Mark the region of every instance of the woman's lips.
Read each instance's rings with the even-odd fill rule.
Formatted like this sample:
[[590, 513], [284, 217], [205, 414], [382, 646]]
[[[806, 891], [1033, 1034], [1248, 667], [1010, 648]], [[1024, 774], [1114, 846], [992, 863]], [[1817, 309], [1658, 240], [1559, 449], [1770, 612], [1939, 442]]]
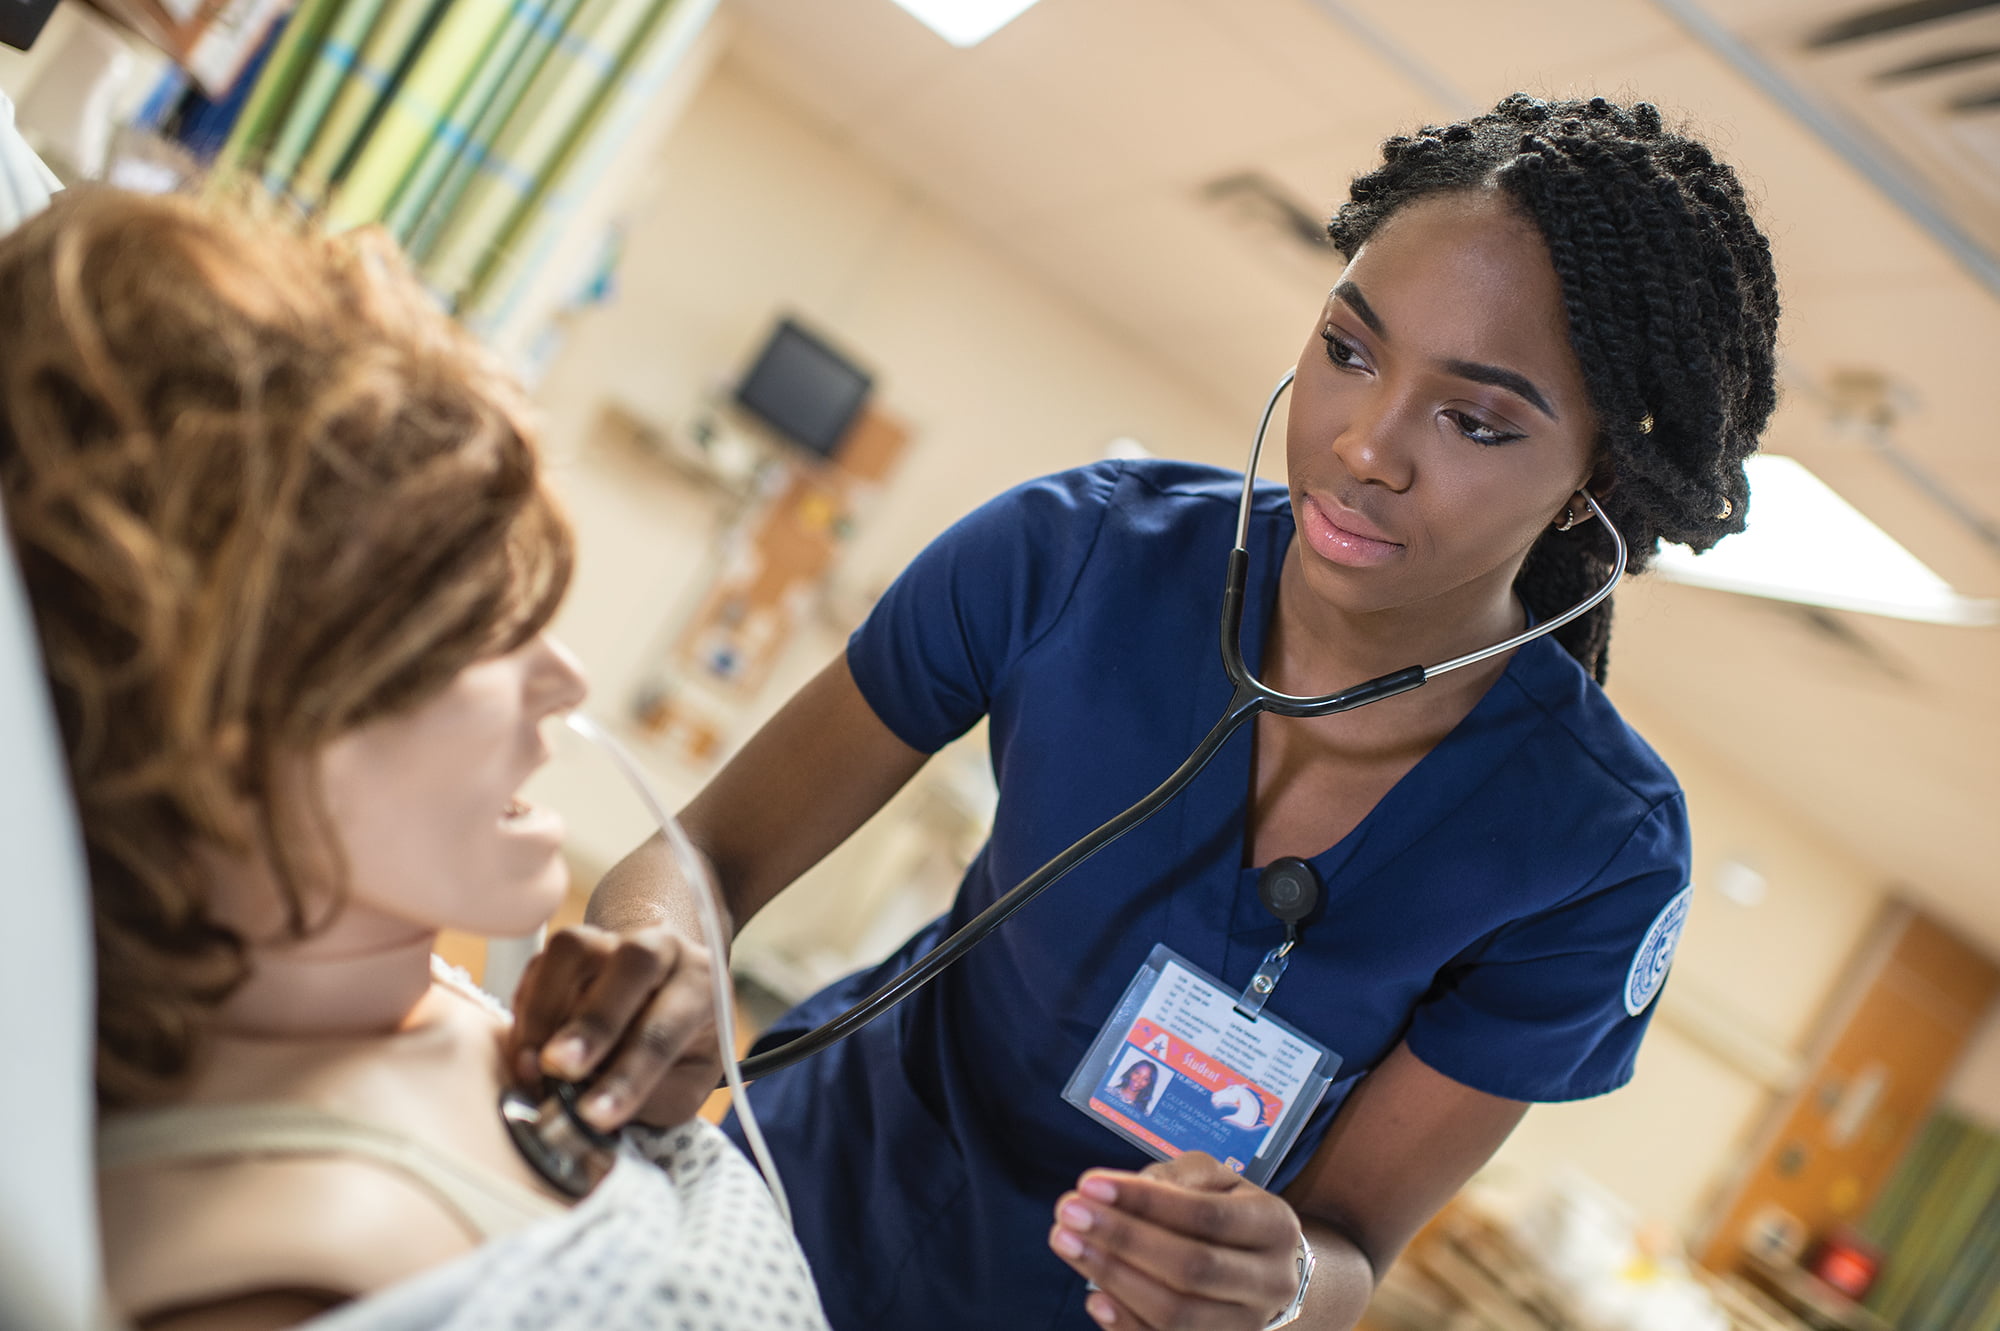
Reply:
[[1301, 505], [1302, 531], [1308, 544], [1318, 555], [1332, 563], [1353, 567], [1369, 567], [1387, 562], [1403, 552], [1403, 546], [1342, 524], [1362, 525], [1366, 521], [1341, 509], [1328, 510], [1312, 495], [1306, 495]]

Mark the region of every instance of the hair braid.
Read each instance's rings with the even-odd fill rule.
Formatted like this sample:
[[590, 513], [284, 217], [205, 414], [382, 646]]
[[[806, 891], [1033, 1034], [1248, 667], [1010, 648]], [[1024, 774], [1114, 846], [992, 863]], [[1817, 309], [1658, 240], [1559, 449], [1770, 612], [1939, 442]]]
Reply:
[[[1387, 140], [1380, 167], [1357, 178], [1328, 229], [1335, 246], [1349, 258], [1397, 209], [1429, 196], [1491, 188], [1503, 191], [1543, 237], [1561, 287], [1571, 342], [1599, 423], [1597, 499], [1628, 543], [1631, 572], [1643, 571], [1662, 538], [1701, 550], [1744, 527], [1749, 495], [1743, 468], [1775, 405], [1775, 342], [1779, 305], [1769, 243], [1753, 222], [1739, 178], [1702, 143], [1668, 128], [1650, 103], [1622, 106], [1602, 98], [1548, 103], [1517, 92], [1476, 118]], [[1558, 614], [1599, 586], [1611, 569], [1613, 543], [1598, 523], [1549, 531], [1531, 549], [1514, 586], [1538, 618]], [[1601, 683], [1606, 674], [1612, 610], [1609, 600], [1556, 633], [1557, 638]]]

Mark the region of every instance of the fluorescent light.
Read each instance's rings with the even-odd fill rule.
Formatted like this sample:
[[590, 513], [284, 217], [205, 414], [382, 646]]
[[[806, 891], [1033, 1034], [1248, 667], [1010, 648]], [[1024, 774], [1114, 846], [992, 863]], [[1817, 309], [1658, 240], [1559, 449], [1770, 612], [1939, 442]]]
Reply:
[[1661, 543], [1653, 565], [1664, 577], [1680, 583], [1831, 608], [1950, 625], [1992, 625], [2000, 622], [2000, 602], [1964, 597], [1797, 461], [1778, 455], [1756, 455], [1745, 461], [1752, 497], [1748, 528], [1698, 556], [1683, 546]]
[[986, 38], [1030, 7], [1036, 0], [895, 0], [896, 4], [920, 20], [954, 46], [971, 47]]

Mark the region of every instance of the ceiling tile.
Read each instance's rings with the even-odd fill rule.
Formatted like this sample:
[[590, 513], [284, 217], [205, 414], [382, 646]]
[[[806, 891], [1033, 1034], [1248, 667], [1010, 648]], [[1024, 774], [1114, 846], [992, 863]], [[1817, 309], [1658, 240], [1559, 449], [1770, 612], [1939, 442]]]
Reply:
[[1788, 282], [1850, 281], [1870, 273], [1920, 278], [1959, 274], [1955, 265], [1915, 221], [1805, 125], [1791, 118], [1711, 51], [1687, 41], [1676, 41], [1657, 51], [1642, 51], [1602, 61], [1591, 87], [1656, 101], [1671, 120], [1682, 120], [1738, 169], [1772, 243], [1782, 277]]
[[1390, 131], [1446, 116], [1453, 108], [1431, 97], [1424, 87], [1382, 59], [1380, 53], [1330, 9], [1314, 0], [1174, 0], [1200, 21], [1210, 43], [1240, 48], [1262, 63], [1273, 77], [1284, 79], [1324, 110], [1323, 127], [1338, 134], [1380, 137]]
[[897, 5], [881, 0], [731, 0], [734, 31], [730, 52], [760, 84], [815, 112], [830, 129], [841, 129], [886, 102], [933, 78], [948, 76], [959, 53]]
[[1920, 281], [1874, 279], [1847, 285], [1796, 281], [1785, 291], [1786, 433], [1773, 449], [1794, 452], [1849, 500], [1961, 590], [1974, 595], [2000, 595], [2000, 553], [1982, 542], [1913, 480], [1871, 450], [1863, 433], [1840, 425], [1836, 408], [1825, 396], [1830, 379], [1843, 370], [1886, 376], [1906, 413], [1889, 432], [1894, 447], [1931, 475], [1959, 504], [2000, 524], [2000, 437], [1977, 424], [1989, 419], [1995, 349], [2000, 347], [2000, 302], [1965, 279]]
[[1601, 68], [1607, 60], [1640, 51], [1660, 51], [1686, 40], [1677, 24], [1649, 0], [1537, 0], [1533, 5], [1495, 4], [1488, 0], [1426, 0], [1422, 3], [1370, 5], [1360, 0], [1307, 0], [1328, 13], [1350, 12], [1380, 32], [1407, 60], [1425, 63], [1438, 80], [1459, 90], [1465, 107], [1483, 109], [1514, 90], [1548, 93]]
[[1188, 185], [1233, 168], [1262, 146], [1292, 142], [1337, 126], [1341, 113], [1272, 69], [1263, 55], [1216, 37], [1213, 15], [1159, 0], [1050, 0], [961, 58], [945, 77], [917, 83], [851, 126], [870, 152], [996, 229], [1089, 207], [1147, 185]]

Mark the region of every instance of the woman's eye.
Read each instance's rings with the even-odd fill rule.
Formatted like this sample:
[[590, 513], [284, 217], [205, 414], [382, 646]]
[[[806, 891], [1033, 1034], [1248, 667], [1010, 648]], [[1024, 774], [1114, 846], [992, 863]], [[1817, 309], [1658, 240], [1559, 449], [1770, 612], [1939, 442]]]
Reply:
[[1351, 369], [1361, 369], [1366, 367], [1357, 349], [1339, 336], [1329, 328], [1322, 331], [1322, 337], [1327, 346], [1329, 358], [1338, 366]]
[[1518, 432], [1510, 432], [1488, 424], [1462, 412], [1453, 410], [1445, 413], [1459, 432], [1472, 441], [1484, 445], [1498, 445], [1524, 437]]

